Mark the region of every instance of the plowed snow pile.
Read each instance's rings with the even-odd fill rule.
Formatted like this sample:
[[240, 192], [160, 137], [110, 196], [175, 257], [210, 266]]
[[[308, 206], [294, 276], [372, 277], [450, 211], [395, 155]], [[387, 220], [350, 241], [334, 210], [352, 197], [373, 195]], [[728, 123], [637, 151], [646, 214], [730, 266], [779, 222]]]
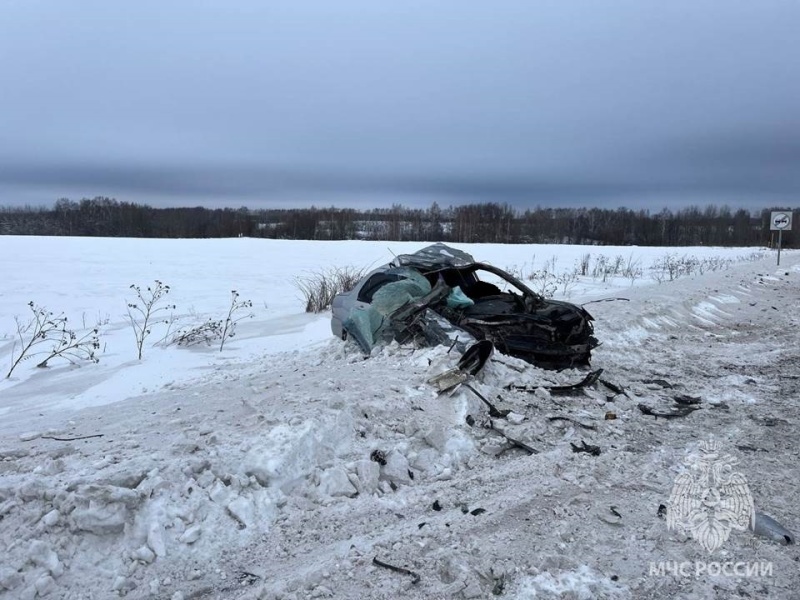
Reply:
[[[439, 396], [426, 380], [454, 365], [459, 357], [445, 348], [386, 347], [366, 360], [354, 347], [331, 338], [309, 349], [226, 362], [192, 380], [180, 380], [113, 404], [5, 419], [0, 427], [0, 597], [5, 598], [351, 598], [792, 598], [799, 587], [798, 549], [738, 531], [711, 557], [687, 534], [668, 530], [659, 505], [665, 505], [688, 452], [713, 435], [747, 479], [757, 507], [793, 531], [800, 530], [797, 513], [800, 286], [800, 255], [787, 253], [779, 269], [772, 258], [693, 278], [616, 292], [627, 299], [590, 304], [600, 342], [591, 366], [624, 394], [600, 383], [570, 395], [551, 395], [545, 387], [578, 382], [586, 371], [545, 371], [497, 353], [471, 386], [507, 416], [490, 418], [487, 405], [465, 386]], [[653, 563], [708, 561], [772, 563], [771, 575], [653, 573]], [[669, 412], [680, 395], [700, 398], [700, 408], [686, 416], [667, 419], [644, 415], [638, 405]], [[508, 443], [507, 436], [532, 447], [535, 455]], [[601, 453], [573, 452], [585, 442]], [[536, 389], [531, 393], [506, 388], [510, 383]], [[373, 563], [375, 559], [407, 571], [396, 571]]]

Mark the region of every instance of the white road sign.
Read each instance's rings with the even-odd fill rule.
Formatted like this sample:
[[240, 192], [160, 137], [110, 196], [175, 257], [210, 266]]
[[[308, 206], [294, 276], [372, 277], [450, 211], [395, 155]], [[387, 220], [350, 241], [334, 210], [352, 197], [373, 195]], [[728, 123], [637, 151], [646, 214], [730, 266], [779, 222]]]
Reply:
[[787, 231], [791, 230], [792, 220], [792, 212], [788, 211], [771, 211], [770, 230], [777, 231]]

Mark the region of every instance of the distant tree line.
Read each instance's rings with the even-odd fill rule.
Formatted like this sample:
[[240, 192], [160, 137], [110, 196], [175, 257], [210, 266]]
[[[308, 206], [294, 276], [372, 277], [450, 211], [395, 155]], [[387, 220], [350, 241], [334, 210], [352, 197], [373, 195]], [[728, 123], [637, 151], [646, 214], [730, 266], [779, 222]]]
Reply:
[[[286, 239], [478, 242], [489, 243], [544, 243], [663, 246], [707, 245], [722, 246], [771, 246], [775, 237], [768, 227], [771, 208], [753, 214], [743, 209], [734, 211], [726, 206], [689, 207], [674, 211], [666, 209], [653, 213], [647, 210], [588, 208], [536, 208], [520, 210], [506, 204], [486, 203], [442, 208], [436, 203], [425, 209], [396, 206], [366, 210], [327, 208], [283, 209], [260, 209], [156, 208], [103, 197], [75, 201], [60, 198], [51, 208], [0, 207], [0, 235], [21, 235], [183, 238], [254, 237]], [[796, 247], [800, 237], [795, 230], [783, 234], [783, 247]], [[800, 209], [794, 209], [793, 223], [796, 231], [800, 225]]]

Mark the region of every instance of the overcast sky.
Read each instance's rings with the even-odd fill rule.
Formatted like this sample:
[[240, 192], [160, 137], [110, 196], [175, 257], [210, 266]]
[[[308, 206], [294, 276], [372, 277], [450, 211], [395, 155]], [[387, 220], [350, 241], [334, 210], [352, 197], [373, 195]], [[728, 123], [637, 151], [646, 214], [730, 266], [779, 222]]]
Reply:
[[656, 210], [710, 202], [735, 207], [800, 206], [800, 2], [767, 0], [455, 1], [151, 0], [124, 3], [105, 0], [0, 0], [0, 205], [52, 205], [56, 199], [104, 196], [158, 206], [326, 206], [447, 205], [483, 201], [507, 202], [516, 206], [623, 206]]

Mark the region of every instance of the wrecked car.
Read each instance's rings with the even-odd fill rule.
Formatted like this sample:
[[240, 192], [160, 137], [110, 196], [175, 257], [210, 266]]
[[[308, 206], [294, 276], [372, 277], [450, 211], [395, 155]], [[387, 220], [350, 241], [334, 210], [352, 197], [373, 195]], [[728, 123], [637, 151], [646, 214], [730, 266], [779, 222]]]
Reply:
[[331, 326], [334, 335], [343, 339], [353, 339], [366, 354], [374, 347], [395, 340], [401, 343], [413, 342], [419, 345], [456, 344], [463, 350], [471, 341], [488, 340], [501, 352], [544, 368], [565, 368], [589, 364], [592, 349], [599, 344], [593, 334], [592, 317], [584, 308], [567, 302], [547, 299], [534, 292], [514, 276], [489, 264], [477, 262], [470, 254], [438, 242], [411, 254], [399, 255], [390, 263], [372, 271], [362, 278], [352, 290], [338, 294], [333, 298]]

